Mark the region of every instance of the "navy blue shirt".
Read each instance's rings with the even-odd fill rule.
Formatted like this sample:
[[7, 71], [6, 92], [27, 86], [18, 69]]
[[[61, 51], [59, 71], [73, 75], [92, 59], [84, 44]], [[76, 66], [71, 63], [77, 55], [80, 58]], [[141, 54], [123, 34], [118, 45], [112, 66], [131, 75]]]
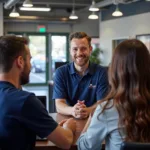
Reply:
[[99, 100], [100, 100], [106, 95], [108, 87], [107, 71], [107, 67], [103, 67], [97, 64], [90, 63], [90, 64], [87, 71], [84, 76], [80, 76], [78, 73], [77, 75], [74, 65], [73, 61], [72, 63], [67, 64], [58, 68], [55, 73], [54, 84], [53, 95], [53, 99], [66, 99], [67, 104], [71, 106], [74, 106], [77, 102], [79, 100], [85, 100], [85, 103], [87, 107], [91, 106], [92, 105]]
[[34, 149], [36, 136], [37, 135], [42, 138], [47, 136], [56, 128], [58, 124], [49, 116], [47, 111], [44, 106], [36, 96], [32, 93], [17, 89], [15, 86], [8, 82], [5, 82], [1, 81], [0, 84], [0, 147], [4, 150], [30, 150]]

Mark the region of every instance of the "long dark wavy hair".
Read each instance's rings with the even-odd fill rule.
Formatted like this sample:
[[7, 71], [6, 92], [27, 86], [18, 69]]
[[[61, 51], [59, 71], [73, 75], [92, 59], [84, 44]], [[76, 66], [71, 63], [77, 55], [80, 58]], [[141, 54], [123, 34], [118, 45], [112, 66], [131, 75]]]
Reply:
[[118, 126], [124, 126], [126, 132], [126, 136], [125, 141], [140, 142], [150, 142], [150, 55], [145, 45], [140, 41], [135, 39], [131, 39], [123, 42], [118, 45], [114, 51], [113, 58], [112, 56], [112, 61], [109, 67], [109, 76], [110, 92], [104, 100], [106, 103], [101, 113], [106, 109], [110, 108], [107, 107], [111, 99], [113, 99], [113, 106], [115, 106], [119, 114], [119, 121]]

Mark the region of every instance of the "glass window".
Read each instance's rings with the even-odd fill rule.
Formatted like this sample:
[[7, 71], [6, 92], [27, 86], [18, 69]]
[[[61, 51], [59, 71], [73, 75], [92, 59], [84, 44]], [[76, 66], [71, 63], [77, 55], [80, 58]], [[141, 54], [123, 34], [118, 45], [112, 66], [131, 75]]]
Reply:
[[59, 63], [60, 66], [62, 63], [62, 66], [64, 61], [64, 65], [67, 60], [67, 36], [61, 35], [52, 35], [51, 39], [52, 47], [51, 58], [52, 56], [52, 78], [53, 78], [55, 73], [55, 69], [57, 69]]
[[59, 34], [52, 33], [54, 34], [48, 33], [49, 34], [43, 33], [30, 33], [22, 32], [11, 33], [11, 32], [8, 34], [13, 34], [19, 36], [24, 36], [28, 38], [29, 40], [29, 47], [31, 54], [32, 58], [31, 59], [31, 68], [30, 79], [29, 84], [32, 85], [36, 85], [36, 84], [40, 85], [47, 84], [48, 80], [53, 80], [53, 77], [55, 73], [55, 69], [62, 65], [67, 63], [68, 61], [69, 56], [68, 51], [68, 34]]
[[121, 39], [116, 39], [112, 40], [112, 50], [114, 51], [115, 48], [122, 42], [128, 39], [129, 38], [119, 38]]
[[148, 35], [137, 35], [136, 38], [141, 41], [145, 44], [149, 51], [150, 53], [150, 34], [146, 34]]
[[91, 43], [93, 50], [97, 48], [99, 48], [100, 43], [99, 45], [100, 42], [100, 39], [98, 38], [92, 38], [91, 41]]
[[28, 83], [45, 83], [46, 81], [46, 36], [42, 35], [38, 36], [40, 35], [29, 35], [28, 37], [30, 42], [29, 45], [30, 50], [32, 58], [31, 59], [31, 65], [30, 82]]

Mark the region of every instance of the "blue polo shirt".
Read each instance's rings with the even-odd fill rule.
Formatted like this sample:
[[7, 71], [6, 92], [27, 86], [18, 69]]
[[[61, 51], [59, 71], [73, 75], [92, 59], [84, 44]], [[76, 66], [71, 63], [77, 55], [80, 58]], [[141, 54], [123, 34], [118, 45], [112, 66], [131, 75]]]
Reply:
[[36, 96], [32, 93], [17, 89], [15, 86], [8, 82], [6, 82], [0, 81], [0, 148], [2, 148], [2, 150], [33, 150], [35, 146], [35, 142], [36, 136], [37, 135], [41, 137], [46, 137], [56, 128], [58, 124], [49, 116], [47, 111], [44, 106]]
[[73, 61], [72, 63], [67, 64], [58, 68], [55, 73], [54, 81], [53, 98], [54, 99], [66, 99], [67, 104], [71, 106], [74, 106], [77, 102], [79, 100], [84, 100], [87, 107], [91, 106], [92, 105], [99, 100], [101, 100], [106, 95], [108, 87], [107, 68], [105, 67], [103, 67], [97, 64], [90, 63], [89, 67], [84, 76], [80, 76], [78, 73], [77, 75], [74, 65]]

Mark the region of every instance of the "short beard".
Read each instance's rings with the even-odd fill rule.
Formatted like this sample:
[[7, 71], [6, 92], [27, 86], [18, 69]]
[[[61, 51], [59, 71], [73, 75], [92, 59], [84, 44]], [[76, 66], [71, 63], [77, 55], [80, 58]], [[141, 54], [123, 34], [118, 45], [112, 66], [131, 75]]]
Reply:
[[27, 71], [27, 66], [25, 64], [24, 69], [21, 74], [20, 77], [20, 83], [21, 85], [25, 85], [25, 84], [29, 83], [29, 73]]
[[89, 57], [85, 57], [84, 59], [86, 60], [81, 64], [77, 63], [75, 58], [73, 58], [74, 63], [78, 65], [78, 66], [82, 66], [81, 67], [86, 65], [89, 61]]
[[20, 83], [21, 85], [25, 85], [25, 84], [29, 83], [29, 75], [26, 75], [23, 71], [20, 77]]

